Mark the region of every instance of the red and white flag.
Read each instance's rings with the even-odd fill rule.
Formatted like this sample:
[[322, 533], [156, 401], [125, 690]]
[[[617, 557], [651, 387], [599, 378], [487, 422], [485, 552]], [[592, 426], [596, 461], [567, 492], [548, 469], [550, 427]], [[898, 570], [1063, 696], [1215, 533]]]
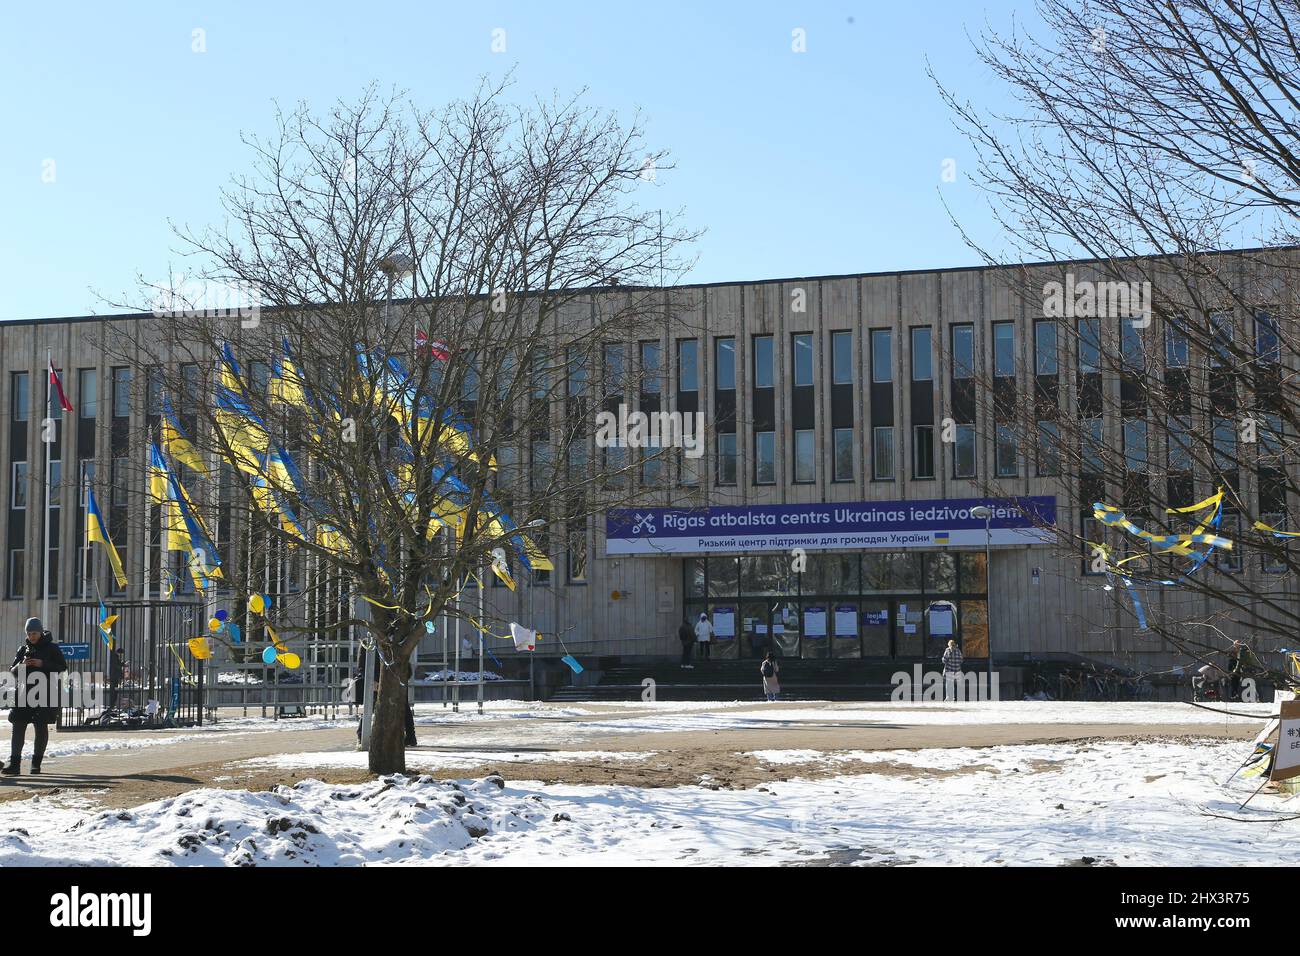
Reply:
[[60, 406], [64, 412], [73, 412], [74, 408], [68, 400], [65, 393], [58, 375], [50, 360], [48, 367], [49, 383], [53, 386], [56, 391]]
[[415, 341], [417, 349], [427, 348], [432, 356], [442, 361], [448, 361], [451, 355], [449, 347], [441, 341], [431, 341], [426, 333], [422, 330], [417, 329], [415, 333]]

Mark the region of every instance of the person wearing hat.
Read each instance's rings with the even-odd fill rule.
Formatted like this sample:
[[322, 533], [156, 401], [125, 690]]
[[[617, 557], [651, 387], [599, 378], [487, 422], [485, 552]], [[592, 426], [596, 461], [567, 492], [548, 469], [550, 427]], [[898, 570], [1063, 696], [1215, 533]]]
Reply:
[[1, 771], [4, 775], [18, 775], [21, 771], [21, 756], [24, 745], [27, 725], [34, 726], [34, 749], [31, 767], [32, 774], [39, 774], [48, 739], [48, 725], [58, 719], [58, 709], [52, 676], [67, 670], [67, 665], [60, 650], [49, 632], [44, 630], [41, 620], [33, 617], [28, 619], [25, 624], [26, 640], [16, 653], [11, 670], [20, 685], [32, 686], [28, 682], [33, 674], [40, 674], [46, 682], [46, 691], [49, 695], [44, 702], [48, 706], [16, 706], [10, 710], [9, 719], [13, 726], [10, 764]]
[[710, 643], [715, 633], [706, 613], [701, 613], [695, 627], [696, 640], [700, 651], [699, 656], [701, 660], [710, 660]]

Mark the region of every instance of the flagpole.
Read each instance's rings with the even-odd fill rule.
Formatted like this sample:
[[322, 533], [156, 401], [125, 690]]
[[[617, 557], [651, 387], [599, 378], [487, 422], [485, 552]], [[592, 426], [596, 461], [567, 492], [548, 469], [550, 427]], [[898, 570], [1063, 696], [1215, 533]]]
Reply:
[[[44, 499], [44, 527], [42, 547], [42, 619], [44, 627], [49, 628], [51, 623], [49, 615], [49, 562], [50, 540], [50, 447], [52, 443], [42, 435], [45, 450]], [[47, 383], [44, 419], [50, 419], [52, 356], [52, 350], [47, 347]], [[55, 438], [57, 438], [57, 422], [55, 425]]]
[[[89, 494], [91, 483], [87, 474], [81, 475], [82, 506], [83, 514], [82, 539], [79, 544], [83, 552], [81, 561], [82, 569], [82, 596], [88, 598], [90, 587], [89, 579], [90, 557], [90, 550], [88, 537], [89, 529]], [[105, 530], [107, 537], [107, 528]]]
[[[143, 528], [142, 549], [143, 564], [142, 589], [141, 593], [144, 619], [144, 641], [145, 653], [153, 657], [152, 635], [152, 611], [148, 604], [150, 600], [150, 565], [149, 550], [151, 517], [150, 513], [152, 505], [150, 496], [152, 456], [152, 434], [146, 426], [144, 446], [145, 467], [143, 472], [144, 484], [142, 524]], [[145, 406], [144, 410], [146, 425], [148, 410], [148, 389], [146, 385]]]

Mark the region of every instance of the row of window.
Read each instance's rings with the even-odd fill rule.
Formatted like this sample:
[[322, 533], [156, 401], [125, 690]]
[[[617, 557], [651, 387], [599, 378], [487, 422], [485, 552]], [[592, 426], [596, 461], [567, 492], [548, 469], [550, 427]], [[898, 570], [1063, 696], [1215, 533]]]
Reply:
[[[77, 417], [86, 420], [96, 419], [98, 412], [98, 369], [86, 368], [77, 371], [75, 392], [70, 396], [75, 404]], [[10, 372], [10, 420], [16, 422], [26, 422], [30, 419], [32, 378], [28, 371]], [[129, 368], [121, 367], [111, 369], [113, 417], [126, 418], [130, 416], [130, 390], [131, 376]], [[59, 419], [60, 415], [57, 395], [51, 391], [48, 417]], [[68, 390], [68, 383], [63, 386]]]

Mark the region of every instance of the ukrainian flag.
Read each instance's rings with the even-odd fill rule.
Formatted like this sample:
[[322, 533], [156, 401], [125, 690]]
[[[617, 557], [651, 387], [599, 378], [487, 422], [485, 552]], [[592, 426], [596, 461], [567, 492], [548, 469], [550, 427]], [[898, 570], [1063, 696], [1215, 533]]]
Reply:
[[207, 469], [200, 454], [182, 428], [168, 399], [163, 398], [163, 414], [161, 418], [161, 439], [163, 448], [175, 460], [185, 465], [204, 477], [208, 477]]
[[950, 541], [950, 533], [945, 531], [946, 532], [936, 532], [934, 536], [934, 540], [936, 544], [948, 544]]
[[87, 543], [99, 543], [104, 547], [119, 587], [126, 588], [127, 580], [120, 557], [109, 536], [106, 525], [99, 510], [92, 490], [87, 487]]

